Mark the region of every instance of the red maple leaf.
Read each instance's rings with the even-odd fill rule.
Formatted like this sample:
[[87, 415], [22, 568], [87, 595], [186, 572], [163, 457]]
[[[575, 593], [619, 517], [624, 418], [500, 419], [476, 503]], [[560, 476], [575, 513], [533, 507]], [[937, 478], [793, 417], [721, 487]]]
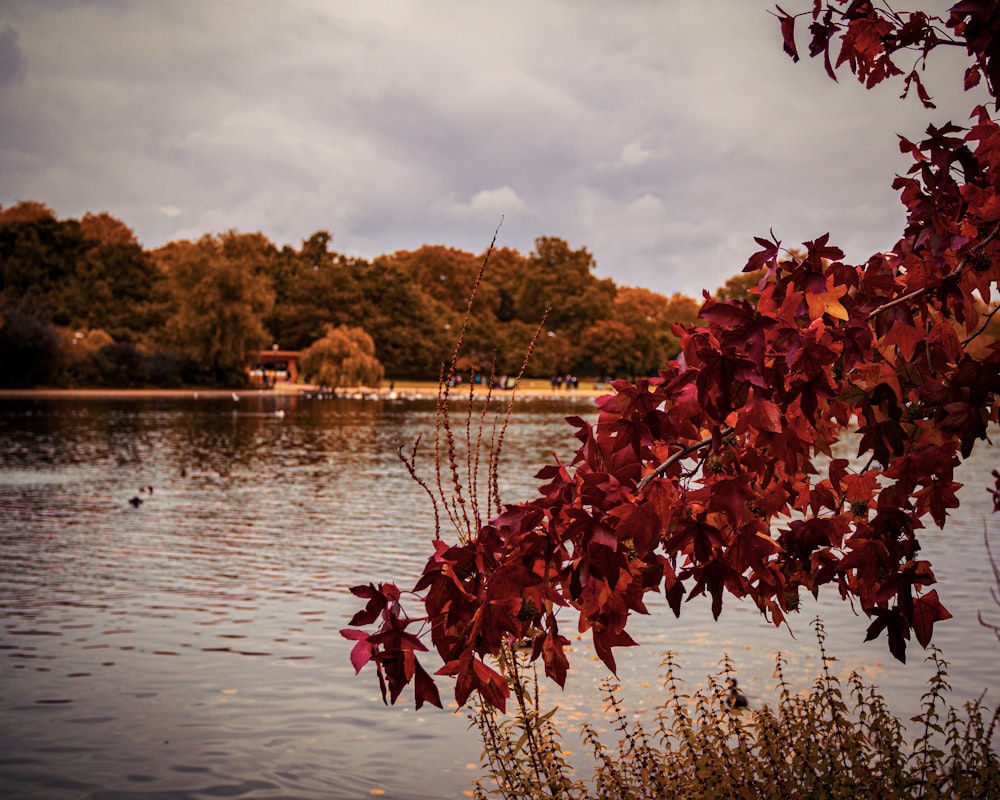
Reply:
[[600, 624], [595, 624], [592, 633], [595, 650], [601, 660], [613, 674], [617, 674], [616, 662], [612, 651], [613, 647], [622, 647], [637, 646], [637, 642], [624, 630], [615, 630]]
[[912, 625], [918, 641], [925, 649], [932, 639], [932, 631], [934, 623], [952, 618], [952, 614], [941, 604], [936, 590], [932, 590], [926, 594], [916, 598], [914, 602]]
[[890, 651], [895, 658], [901, 662], [905, 663], [906, 640], [909, 639], [909, 625], [897, 609], [876, 608], [865, 610], [876, 619], [868, 628], [865, 641], [870, 641], [874, 639], [884, 630], [886, 631]]
[[560, 687], [564, 688], [569, 665], [565, 652], [565, 647], [569, 645], [570, 640], [551, 630], [536, 639], [532, 659], [542, 656], [546, 675], [555, 681]]
[[929, 484], [917, 492], [914, 497], [917, 502], [917, 513], [921, 515], [929, 511], [935, 523], [940, 528], [944, 527], [948, 508], [958, 508], [959, 504], [956, 492], [963, 485], [949, 480], [932, 479]]

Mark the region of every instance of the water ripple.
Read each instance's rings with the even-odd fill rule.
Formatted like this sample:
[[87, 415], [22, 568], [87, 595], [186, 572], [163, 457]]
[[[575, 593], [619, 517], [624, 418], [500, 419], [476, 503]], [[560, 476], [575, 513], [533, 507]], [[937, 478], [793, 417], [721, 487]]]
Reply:
[[[62, 799], [251, 797], [354, 798], [379, 789], [396, 798], [462, 797], [475, 773], [466, 769], [480, 754], [463, 714], [384, 707], [371, 675], [356, 678], [348, 660], [349, 645], [338, 634], [358, 605], [346, 589], [362, 581], [395, 580], [405, 589], [416, 580], [429, 552], [434, 518], [425, 495], [400, 466], [394, 448], [432, 434], [433, 403], [388, 404], [297, 400], [278, 421], [262, 400], [249, 414], [233, 414], [232, 404], [189, 401], [0, 402], [0, 671], [0, 795]], [[660, 650], [677, 649], [694, 680], [714, 669], [724, 649], [736, 655], [749, 691], [765, 697], [774, 649], [790, 648], [790, 668], [811, 679], [808, 619], [795, 620], [798, 642], [766, 625], [739, 604], [729, 603], [719, 624], [702, 608], [692, 606], [678, 623], [666, 612], [637, 621], [634, 634], [649, 646], [622, 655], [620, 675], [641, 704], [654, 705]], [[925, 548], [935, 565], [945, 602], [962, 621], [934, 633], [955, 665], [951, 681], [964, 696], [975, 696], [992, 678], [992, 661], [979, 655], [996, 644], [975, 622], [976, 610], [989, 607], [991, 573], [982, 553], [983, 526], [996, 530], [985, 491], [974, 491], [992, 469], [988, 452], [964, 474], [963, 513], [943, 534], [928, 534]], [[509, 501], [532, 496], [536, 467], [573, 451], [572, 431], [561, 418], [584, 409], [532, 404], [519, 412], [506, 440], [502, 490]], [[835, 601], [818, 606], [828, 620], [832, 649], [846, 664], [861, 665], [901, 696], [915, 686], [915, 710], [923, 673], [887, 663], [883, 646], [860, 647], [864, 626]], [[588, 704], [603, 673], [585, 639], [576, 639], [568, 691], [551, 696], [574, 714], [599, 714]]]

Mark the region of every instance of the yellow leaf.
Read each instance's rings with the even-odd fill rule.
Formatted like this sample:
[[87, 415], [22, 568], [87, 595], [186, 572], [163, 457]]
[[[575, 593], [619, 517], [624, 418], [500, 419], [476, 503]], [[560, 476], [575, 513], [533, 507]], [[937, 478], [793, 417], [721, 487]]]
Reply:
[[810, 319], [819, 319], [825, 313], [837, 319], [848, 320], [849, 315], [846, 309], [838, 300], [847, 293], [847, 286], [833, 286], [833, 276], [831, 275], [827, 278], [826, 291], [822, 292], [806, 292], [805, 297], [809, 311]]

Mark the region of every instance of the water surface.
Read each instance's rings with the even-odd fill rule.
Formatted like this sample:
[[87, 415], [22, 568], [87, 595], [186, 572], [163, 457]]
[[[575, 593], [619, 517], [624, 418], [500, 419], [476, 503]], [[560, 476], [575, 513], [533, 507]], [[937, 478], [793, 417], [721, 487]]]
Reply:
[[[170, 399], [7, 400], [0, 408], [0, 796], [49, 798], [362, 797], [373, 793], [406, 800], [467, 797], [480, 755], [480, 741], [461, 711], [383, 707], [373, 672], [355, 678], [340, 630], [358, 606], [347, 587], [377, 579], [411, 585], [428, 555], [434, 516], [425, 495], [400, 466], [394, 447], [433, 433], [433, 403], [375, 402], [261, 396], [242, 400]], [[749, 605], [728, 602], [719, 623], [696, 600], [676, 622], [668, 612], [638, 621], [635, 635], [645, 646], [621, 654], [619, 674], [630, 702], [642, 716], [659, 701], [659, 653], [677, 650], [690, 683], [698, 683], [728, 651], [753, 702], [771, 701], [774, 651], [786, 651], [792, 678], [809, 685], [818, 661], [807, 621], [819, 610], [843, 670], [858, 668], [881, 686], [899, 713], [915, 713], [927, 671], [914, 644], [908, 666], [893, 663], [882, 641], [862, 646], [866, 621], [834, 598], [805, 606], [793, 625], [797, 638], [765, 624]], [[984, 446], [963, 469], [962, 511], [943, 533], [929, 532], [924, 547], [942, 584], [938, 591], [957, 619], [936, 627], [935, 639], [951, 661], [956, 701], [973, 698], [994, 681], [998, 642], [975, 622], [978, 609], [992, 613], [991, 574], [982, 541], [984, 529], [998, 529], [985, 488], [996, 452]], [[510, 502], [531, 496], [534, 472], [556, 452], [567, 457], [575, 447], [566, 414], [594, 415], [589, 402], [523, 402], [504, 441], [503, 497]], [[568, 690], [546, 689], [546, 699], [561, 706], [569, 740], [582, 722], [602, 719], [595, 689], [605, 671], [583, 639], [574, 642]], [[430, 471], [433, 455], [426, 449], [419, 462]]]

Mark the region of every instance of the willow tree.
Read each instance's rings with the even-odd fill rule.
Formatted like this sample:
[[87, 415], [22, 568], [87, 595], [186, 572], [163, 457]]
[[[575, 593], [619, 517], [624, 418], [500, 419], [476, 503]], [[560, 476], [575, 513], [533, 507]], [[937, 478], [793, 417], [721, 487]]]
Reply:
[[383, 366], [375, 356], [375, 345], [371, 337], [361, 328], [345, 326], [328, 326], [323, 337], [304, 350], [300, 357], [301, 375], [306, 382], [315, 384], [325, 389], [334, 390], [343, 387], [379, 387], [384, 376]]

